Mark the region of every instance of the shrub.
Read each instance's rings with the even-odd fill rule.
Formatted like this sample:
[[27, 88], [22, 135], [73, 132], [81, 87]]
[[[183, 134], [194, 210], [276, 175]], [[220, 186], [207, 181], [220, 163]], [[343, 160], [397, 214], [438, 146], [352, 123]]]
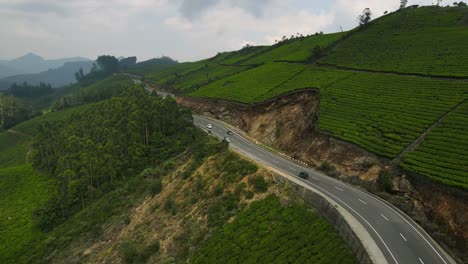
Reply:
[[125, 263], [134, 263], [137, 259], [139, 254], [136, 246], [134, 242], [135, 241], [126, 240], [121, 244], [121, 248]]
[[214, 189], [214, 196], [220, 196], [223, 192], [223, 187], [219, 185], [217, 185]]
[[389, 192], [391, 192], [392, 188], [392, 185], [391, 174], [389, 170], [381, 170], [378, 177], [377, 182], [381, 190]]
[[149, 189], [150, 187], [150, 191], [153, 196], [158, 194], [162, 191], [163, 187], [162, 181], [160, 180], [156, 180], [151, 183]]
[[248, 191], [245, 193], [245, 198], [247, 199], [251, 199], [255, 196], [254, 195], [252, 192]]
[[255, 191], [258, 192], [264, 192], [268, 190], [268, 185], [266, 181], [264, 180], [263, 176], [259, 175], [257, 176], [255, 176], [249, 179], [249, 184], [253, 185]]
[[340, 173], [336, 168], [336, 167], [332, 165], [327, 161], [323, 161], [325, 162], [322, 162], [319, 168], [319, 170], [320, 170], [326, 174], [332, 177], [337, 177], [341, 174]]
[[171, 211], [175, 209], [175, 205], [173, 199], [169, 197], [165, 202], [164, 207], [165, 210], [167, 211]]

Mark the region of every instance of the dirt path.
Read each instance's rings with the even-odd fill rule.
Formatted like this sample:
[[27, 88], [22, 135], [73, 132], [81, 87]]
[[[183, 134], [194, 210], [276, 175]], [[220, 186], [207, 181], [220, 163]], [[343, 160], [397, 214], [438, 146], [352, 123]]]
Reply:
[[392, 162], [394, 164], [398, 164], [401, 160], [404, 155], [409, 152], [417, 148], [424, 140], [429, 132], [430, 132], [440, 124], [448, 115], [459, 107], [466, 102], [467, 102], [467, 99], [464, 99], [464, 100], [460, 102], [453, 107], [443, 115], [420, 135], [414, 142], [406, 147]]

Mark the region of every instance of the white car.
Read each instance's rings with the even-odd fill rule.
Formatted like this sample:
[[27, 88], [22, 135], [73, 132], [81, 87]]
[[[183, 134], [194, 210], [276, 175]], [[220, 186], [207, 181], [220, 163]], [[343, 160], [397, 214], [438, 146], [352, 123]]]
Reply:
[[229, 143], [232, 141], [227, 137], [224, 137], [224, 140]]
[[209, 129], [212, 129], [214, 127], [210, 124], [208, 124], [205, 126]]

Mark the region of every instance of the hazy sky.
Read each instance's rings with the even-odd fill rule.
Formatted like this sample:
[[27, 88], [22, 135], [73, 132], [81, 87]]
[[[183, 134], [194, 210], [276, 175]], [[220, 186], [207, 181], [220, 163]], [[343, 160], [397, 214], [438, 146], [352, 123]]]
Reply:
[[[300, 33], [305, 35], [319, 31], [330, 32], [340, 31], [340, 24], [345, 31], [356, 26], [356, 17], [364, 8], [369, 7], [374, 12], [374, 17], [382, 15], [385, 10], [392, 11], [398, 8], [400, 0], [98, 0], [0, 0], [0, 59], [11, 59], [32, 51], [48, 59], [64, 57], [82, 56], [94, 59], [99, 55], [108, 54], [119, 56], [137, 56], [139, 61], [163, 55], [169, 56], [181, 61], [190, 61], [213, 56], [219, 51], [240, 49], [244, 44], [271, 44], [282, 36]], [[409, 0], [409, 4], [431, 4], [431, 0]]]

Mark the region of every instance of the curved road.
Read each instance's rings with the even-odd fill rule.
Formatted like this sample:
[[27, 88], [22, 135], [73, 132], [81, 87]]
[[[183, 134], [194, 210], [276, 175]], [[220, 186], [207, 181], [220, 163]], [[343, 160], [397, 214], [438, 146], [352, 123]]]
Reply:
[[439, 263], [448, 264], [456, 263], [425, 231], [410, 218], [394, 206], [373, 195], [290, 160], [266, 150], [258, 146], [239, 134], [227, 135], [227, 129], [223, 122], [194, 115], [194, 123], [206, 131], [208, 124], [212, 124], [212, 134], [220, 138], [228, 137], [232, 148], [260, 163], [274, 168], [284, 173], [296, 176], [302, 171], [309, 172], [309, 179], [302, 181], [319, 190], [339, 204], [355, 217], [366, 229], [381, 250], [388, 263], [407, 264], [435, 264]]

